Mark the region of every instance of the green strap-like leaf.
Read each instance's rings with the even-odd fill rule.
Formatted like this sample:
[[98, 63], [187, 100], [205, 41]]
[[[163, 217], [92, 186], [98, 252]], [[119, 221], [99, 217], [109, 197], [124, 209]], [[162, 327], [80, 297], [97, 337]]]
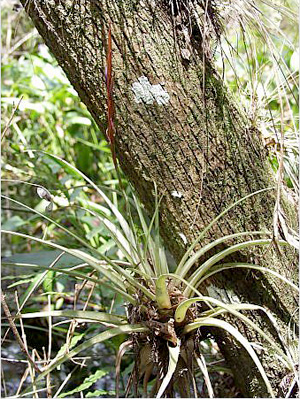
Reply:
[[77, 355], [79, 353], [98, 343], [103, 342], [116, 336], [122, 334], [126, 334], [144, 332], [148, 331], [148, 328], [140, 324], [134, 325], [127, 325], [121, 326], [107, 330], [99, 334], [74, 348], [70, 352], [55, 360], [50, 363], [45, 370], [40, 375], [36, 381], [37, 382], [49, 374], [53, 370], [66, 361]]
[[55, 317], [64, 317], [90, 320], [100, 322], [116, 324], [122, 324], [127, 321], [125, 321], [125, 317], [123, 316], [114, 315], [103, 312], [90, 311], [70, 310], [53, 310], [55, 311], [50, 311], [36, 312], [17, 315], [16, 318], [20, 318], [24, 319], [50, 317], [48, 316]]
[[[64, 268], [60, 268], [44, 266], [40, 265], [24, 263], [7, 262], [3, 261], [2, 265], [10, 266], [34, 268], [44, 270], [51, 270], [67, 275], [84, 280], [90, 281], [108, 288], [116, 292], [122, 296], [126, 300], [133, 304], [137, 304], [133, 297], [129, 294], [110, 284], [105, 281], [104, 282], [104, 278], [100, 279], [86, 275], [86, 274]], [[89, 266], [86, 262], [82, 265]]]
[[247, 351], [256, 365], [266, 385], [268, 391], [272, 398], [275, 398], [275, 395], [271, 386], [270, 382], [262, 365], [259, 359], [248, 340], [236, 329], [230, 324], [222, 320], [211, 318], [205, 318], [205, 320], [192, 323], [185, 326], [184, 331], [186, 333], [190, 332], [193, 330], [203, 326], [208, 326], [221, 328], [229, 333], [240, 342]]
[[[230, 246], [230, 247], [216, 254], [210, 258], [199, 267], [191, 276], [188, 280], [190, 284], [197, 287], [199, 284], [199, 280], [206, 274], [208, 270], [218, 262], [227, 256], [235, 252], [248, 248], [255, 246], [263, 246], [272, 244], [272, 239], [262, 239], [260, 240], [252, 240]], [[184, 292], [184, 296], [189, 296], [190, 290], [189, 288], [186, 288]], [[287, 242], [283, 241], [278, 241], [278, 245], [287, 245]]]
[[68, 162], [61, 158], [55, 155], [48, 153], [44, 151], [37, 151], [44, 154], [48, 156], [58, 162], [61, 166], [66, 167], [74, 174], [81, 177], [89, 183], [98, 193], [104, 200], [116, 217], [126, 236], [129, 241], [134, 245], [134, 238], [131, 230], [127, 222], [114, 204], [110, 200], [104, 192], [90, 179], [75, 167]]
[[228, 207], [223, 211], [210, 223], [208, 225], [199, 235], [190, 246], [186, 252], [185, 253], [181, 261], [180, 262], [180, 268], [185, 263], [196, 246], [211, 228], [214, 224], [216, 224], [219, 219], [221, 218], [233, 208], [239, 204], [240, 203], [248, 199], [253, 196], [267, 191], [274, 190], [275, 187], [269, 187], [271, 188], [267, 188], [259, 190], [244, 197], [238, 200]]
[[83, 245], [93, 251], [97, 250], [91, 246], [90, 246], [88, 242], [84, 240], [69, 229], [66, 228], [47, 215], [38, 211], [39, 210], [30, 207], [23, 203], [12, 198], [8, 197], [4, 195], [1, 195], [1, 197], [14, 203], [22, 207], [31, 211], [31, 212], [36, 214], [47, 220], [55, 225], [60, 229], [67, 233], [69, 235], [70, 235]]
[[[86, 253], [82, 251], [74, 249], [70, 249], [49, 241], [44, 240], [39, 238], [21, 233], [3, 230], [2, 229], [2, 233], [16, 235], [28, 239], [33, 240], [65, 252], [78, 258], [89, 264], [91, 266], [102, 273], [104, 276], [110, 280], [112, 284], [111, 287], [114, 290], [118, 292], [125, 292], [124, 283], [117, 273], [113, 270], [111, 266], [106, 266], [100, 263], [97, 259]], [[54, 268], [51, 269], [54, 270]]]
[[166, 275], [161, 275], [156, 281], [156, 301], [159, 308], [160, 309], [171, 309], [172, 306], [166, 285]]
[[263, 235], [270, 234], [263, 231], [254, 231], [252, 232], [248, 231], [246, 232], [241, 232], [233, 234], [228, 235], [215, 240], [212, 242], [206, 245], [190, 257], [183, 265], [180, 261], [180, 263], [177, 268], [175, 273], [181, 276], [181, 277], [185, 277], [188, 272], [191, 268], [197, 261], [199, 259], [207, 252], [216, 246], [228, 240], [245, 236], [258, 235]]
[[[197, 301], [202, 301], [206, 303], [210, 303], [218, 307], [223, 309], [227, 312], [237, 317], [243, 321], [247, 326], [252, 328], [259, 333], [261, 337], [265, 339], [272, 347], [281, 357], [284, 361], [286, 366], [292, 369], [293, 367], [289, 357], [284, 352], [264, 331], [246, 316], [239, 312], [239, 310], [259, 310], [264, 312], [274, 326], [275, 329], [277, 329], [272, 318], [269, 313], [262, 307], [257, 305], [249, 304], [226, 304], [214, 298], [209, 297], [205, 296], [202, 296], [198, 298], [193, 298], [182, 302], [178, 307], [175, 314], [179, 320], [184, 319], [187, 308], [193, 303]], [[200, 318], [194, 322], [201, 321], [202, 319], [206, 320], [206, 317]], [[218, 316], [219, 312], [217, 309], [217, 313], [213, 316]]]
[[179, 339], [177, 339], [177, 345], [174, 347], [170, 347], [172, 346], [168, 345], [169, 356], [168, 369], [157, 394], [156, 398], [161, 398], [171, 379], [174, 373], [175, 372], [179, 357], [180, 351], [180, 345], [181, 343]]
[[206, 273], [202, 279], [198, 282], [198, 285], [200, 285], [208, 278], [217, 273], [230, 269], [237, 268], [241, 268], [252, 269], [257, 270], [261, 272], [266, 272], [271, 274], [291, 286], [292, 289], [298, 292], [299, 292], [299, 287], [283, 276], [279, 273], [276, 272], [271, 269], [261, 266], [253, 264], [244, 263], [240, 263], [236, 262], [237, 263], [227, 263], [216, 265], [214, 265], [214, 266], [210, 272]]

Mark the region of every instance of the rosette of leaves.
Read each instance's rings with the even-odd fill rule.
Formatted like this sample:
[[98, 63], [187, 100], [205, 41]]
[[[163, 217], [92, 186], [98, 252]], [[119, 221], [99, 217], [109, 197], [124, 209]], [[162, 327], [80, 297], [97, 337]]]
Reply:
[[[120, 347], [117, 357], [116, 372], [117, 376], [116, 393], [119, 393], [120, 364], [123, 355], [128, 348], [133, 348], [135, 355], [135, 363], [128, 381], [125, 395], [129, 395], [132, 389], [136, 396], [141, 388], [143, 396], [160, 397], [165, 396], [174, 397], [176, 391], [183, 397], [197, 395], [197, 386], [195, 378], [195, 370], [201, 370], [209, 395], [213, 398], [213, 389], [199, 345], [200, 338], [199, 329], [205, 327], [213, 327], [223, 329], [232, 335], [248, 352], [259, 371], [271, 397], [275, 397], [267, 375], [251, 343], [235, 327], [221, 318], [226, 313], [238, 318], [248, 326], [256, 330], [264, 341], [290, 370], [294, 371], [294, 361], [287, 347], [283, 348], [275, 342], [241, 311], [263, 311], [273, 321], [272, 315], [263, 308], [254, 304], [242, 303], [229, 304], [201, 293], [201, 286], [206, 280], [216, 273], [235, 268], [243, 268], [259, 270], [263, 273], [270, 273], [282, 280], [294, 290], [299, 288], [279, 274], [265, 267], [253, 264], [237, 263], [226, 263], [227, 256], [243, 249], [255, 246], [268, 246], [272, 241], [272, 235], [265, 231], [255, 231], [238, 233], [219, 238], [201, 247], [201, 241], [213, 225], [231, 209], [239, 203], [266, 190], [261, 190], [241, 199], [219, 214], [199, 235], [187, 250], [172, 274], [159, 233], [159, 199], [156, 192], [156, 207], [152, 219], [148, 222], [144, 215], [142, 207], [133, 193], [130, 202], [124, 191], [128, 207], [133, 203], [141, 226], [136, 226], [129, 211], [126, 219], [105, 193], [87, 177], [72, 165], [56, 156], [48, 154], [52, 160], [58, 163], [70, 173], [87, 182], [100, 196], [118, 223], [113, 223], [106, 214], [88, 202], [85, 209], [105, 226], [122, 255], [122, 259], [111, 259], [88, 242], [51, 218], [48, 213], [43, 214], [13, 199], [11, 201], [32, 211], [49, 221], [76, 240], [82, 249], [67, 248], [54, 242], [13, 231], [3, 232], [39, 242], [67, 254], [73, 255], [93, 270], [98, 272], [94, 275], [81, 273], [78, 269], [51, 267], [51, 270], [107, 287], [122, 297], [126, 306], [126, 316], [104, 312], [68, 310], [58, 310], [18, 314], [18, 318], [51, 317], [62, 317], [79, 320], [98, 322], [105, 326], [104, 331], [78, 345], [60, 352], [42, 371], [35, 382], [40, 381], [63, 363], [94, 345], [120, 335], [128, 334], [129, 338]], [[234, 239], [240, 240], [202, 261], [201, 260], [212, 249], [218, 245]], [[242, 238], [250, 236], [258, 238], [246, 241]], [[288, 245], [283, 240], [278, 245]]]

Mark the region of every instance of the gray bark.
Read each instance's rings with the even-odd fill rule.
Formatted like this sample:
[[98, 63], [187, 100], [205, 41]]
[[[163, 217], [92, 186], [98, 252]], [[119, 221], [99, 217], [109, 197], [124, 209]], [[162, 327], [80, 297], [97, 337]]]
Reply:
[[[133, 0], [117, 1], [75, 0], [21, 0], [35, 25], [89, 110], [102, 132], [106, 130], [106, 93], [104, 73], [106, 61], [106, 48], [109, 20], [112, 24], [113, 52], [114, 96], [116, 111], [116, 150], [120, 165], [149, 211], [153, 209], [153, 182], [157, 184], [159, 192], [164, 194], [160, 211], [162, 234], [166, 244], [178, 260], [187, 248], [181, 237], [183, 233], [189, 244], [210, 221], [230, 204], [246, 195], [263, 188], [276, 186], [259, 132], [247, 119], [234, 101], [210, 62], [204, 59], [201, 49], [201, 41], [192, 36], [191, 43], [187, 43], [181, 26], [174, 28], [170, 11], [165, 2]], [[220, 292], [233, 292], [241, 300], [265, 306], [275, 314], [282, 326], [286, 325], [297, 304], [297, 300], [286, 285], [279, 283], [276, 279], [250, 272], [235, 272], [218, 275], [209, 283]], [[275, 190], [248, 199], [219, 221], [205, 241], [238, 231], [271, 229], [275, 197]], [[265, 388], [252, 362], [244, 352], [224, 334], [214, 331], [221, 349], [234, 373], [237, 385], [245, 397], [266, 396]], [[297, 278], [293, 251], [286, 251], [282, 257], [270, 247], [266, 254], [256, 250], [238, 254], [235, 259], [263, 264], [291, 279]], [[131, 86], [142, 76], [146, 76], [152, 85], [160, 84], [170, 97], [166, 105], [137, 103]], [[276, 389], [284, 371], [275, 359], [266, 353], [260, 356]], [[252, 317], [267, 331], [277, 339], [276, 333], [262, 315], [257, 314]], [[295, 212], [284, 199], [286, 214], [295, 221]], [[188, 47], [191, 52], [190, 60], [182, 59], [182, 50]], [[246, 331], [250, 340], [258, 339], [252, 331]], [[181, 193], [181, 198], [174, 197], [173, 191]], [[236, 322], [238, 328], [245, 328]]]

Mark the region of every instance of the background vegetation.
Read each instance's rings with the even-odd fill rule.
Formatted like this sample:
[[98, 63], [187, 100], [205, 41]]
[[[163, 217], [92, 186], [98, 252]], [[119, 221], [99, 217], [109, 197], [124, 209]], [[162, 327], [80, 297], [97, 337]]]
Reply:
[[[121, 213], [126, 214], [126, 202], [121, 194], [109, 147], [98, 128], [22, 9], [14, 1], [2, 1], [2, 155], [2, 228], [52, 241], [67, 248], [79, 248], [75, 235], [110, 258], [125, 259], [107, 227], [92, 213], [105, 214], [113, 224], [118, 224], [117, 218], [86, 180], [78, 173], [47, 153], [60, 157], [73, 165], [103, 190]], [[291, 18], [296, 10], [296, 2], [274, 2], [271, 15], [268, 1], [260, 3], [263, 14], [258, 19], [254, 12], [245, 13], [237, 20], [242, 4], [233, 5], [224, 21], [226, 32], [221, 43], [215, 45], [214, 56], [220, 73], [245, 110], [253, 126], [262, 132], [273, 170], [278, 173], [282, 147], [284, 159], [284, 187], [289, 188], [290, 195], [297, 201], [299, 193], [298, 82], [298, 28]], [[112, 312], [124, 315], [123, 299], [117, 294], [103, 286], [76, 280], [70, 276], [41, 268], [51, 265], [76, 269], [79, 261], [68, 255], [59, 256], [59, 251], [49, 250], [39, 242], [25, 240], [20, 236], [2, 235], [2, 253], [10, 262], [31, 264], [32, 268], [2, 265], [2, 287], [12, 314], [22, 305], [24, 313], [46, 310], [78, 309]], [[54, 397], [63, 397], [63, 392], [75, 397], [115, 396], [115, 356], [124, 337], [119, 336], [87, 349], [84, 356], [62, 365], [52, 376], [51, 384], [56, 385]], [[104, 330], [98, 323], [71, 322], [71, 327], [59, 321], [52, 325], [51, 319], [33, 319], [23, 321], [24, 330], [20, 329], [29, 351], [37, 364], [47, 365], [69, 336], [70, 348], [85, 338], [89, 338]], [[34, 381], [33, 370], [30, 375], [24, 355], [20, 352], [7, 323], [4, 319], [2, 323], [3, 343], [2, 391], [4, 396], [14, 395]], [[213, 339], [209, 337], [201, 343], [216, 396], [233, 397], [239, 394], [233, 384], [230, 371], [224, 363]], [[133, 353], [129, 351], [123, 357], [121, 368], [121, 397], [125, 390], [128, 377], [133, 367]], [[33, 212], [30, 208], [47, 215], [74, 235], [66, 234], [54, 223]], [[137, 234], [143, 235], [137, 212], [133, 212], [132, 216]], [[94, 273], [87, 266], [79, 271], [91, 277]], [[205, 396], [208, 388], [204, 381], [198, 390]], [[124, 178], [123, 185], [129, 196], [132, 190]], [[239, 23], [244, 24], [244, 31], [236, 31]], [[44, 397], [46, 393], [42, 392], [35, 396]]]

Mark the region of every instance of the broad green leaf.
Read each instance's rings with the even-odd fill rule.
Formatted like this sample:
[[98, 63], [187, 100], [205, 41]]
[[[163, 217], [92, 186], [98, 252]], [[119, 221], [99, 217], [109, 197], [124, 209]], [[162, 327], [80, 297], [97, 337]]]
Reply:
[[59, 395], [59, 398], [63, 398], [68, 396], [70, 397], [75, 393], [81, 392], [87, 389], [100, 379], [107, 374], [107, 371], [99, 370], [98, 369], [95, 373], [84, 379], [83, 383], [81, 385], [74, 389], [70, 391]]
[[[9, 257], [6, 257], [4, 260], [10, 263], [29, 263], [44, 266], [49, 265], [61, 254], [61, 250], [55, 250], [45, 251], [41, 251], [28, 253], [23, 253], [15, 254]], [[64, 254], [56, 263], [56, 267], [73, 266], [78, 264], [78, 258], [68, 254]], [[3, 229], [6, 230], [8, 229]]]
[[78, 335], [74, 335], [71, 339], [69, 344], [66, 343], [61, 347], [56, 355], [55, 359], [53, 359], [53, 361], [63, 356], [67, 351], [68, 350], [72, 349], [81, 339], [83, 339], [85, 334], [83, 333], [82, 333]]
[[91, 126], [91, 121], [90, 119], [86, 117], [80, 116], [76, 113], [75, 112], [71, 112], [67, 114], [67, 122], [69, 125], [73, 125], [77, 124], [82, 125]]
[[115, 391], [97, 390], [96, 391], [90, 392], [87, 393], [85, 397], [88, 398], [97, 398], [102, 397], [111, 396], [115, 395]]
[[54, 282], [55, 272], [53, 270], [49, 270], [44, 277], [43, 286], [43, 288], [44, 292], [53, 291], [54, 291]]
[[16, 215], [14, 216], [13, 216], [2, 224], [2, 228], [6, 230], [11, 230], [15, 231], [20, 227], [27, 223], [27, 221], [23, 220], [20, 216]]

